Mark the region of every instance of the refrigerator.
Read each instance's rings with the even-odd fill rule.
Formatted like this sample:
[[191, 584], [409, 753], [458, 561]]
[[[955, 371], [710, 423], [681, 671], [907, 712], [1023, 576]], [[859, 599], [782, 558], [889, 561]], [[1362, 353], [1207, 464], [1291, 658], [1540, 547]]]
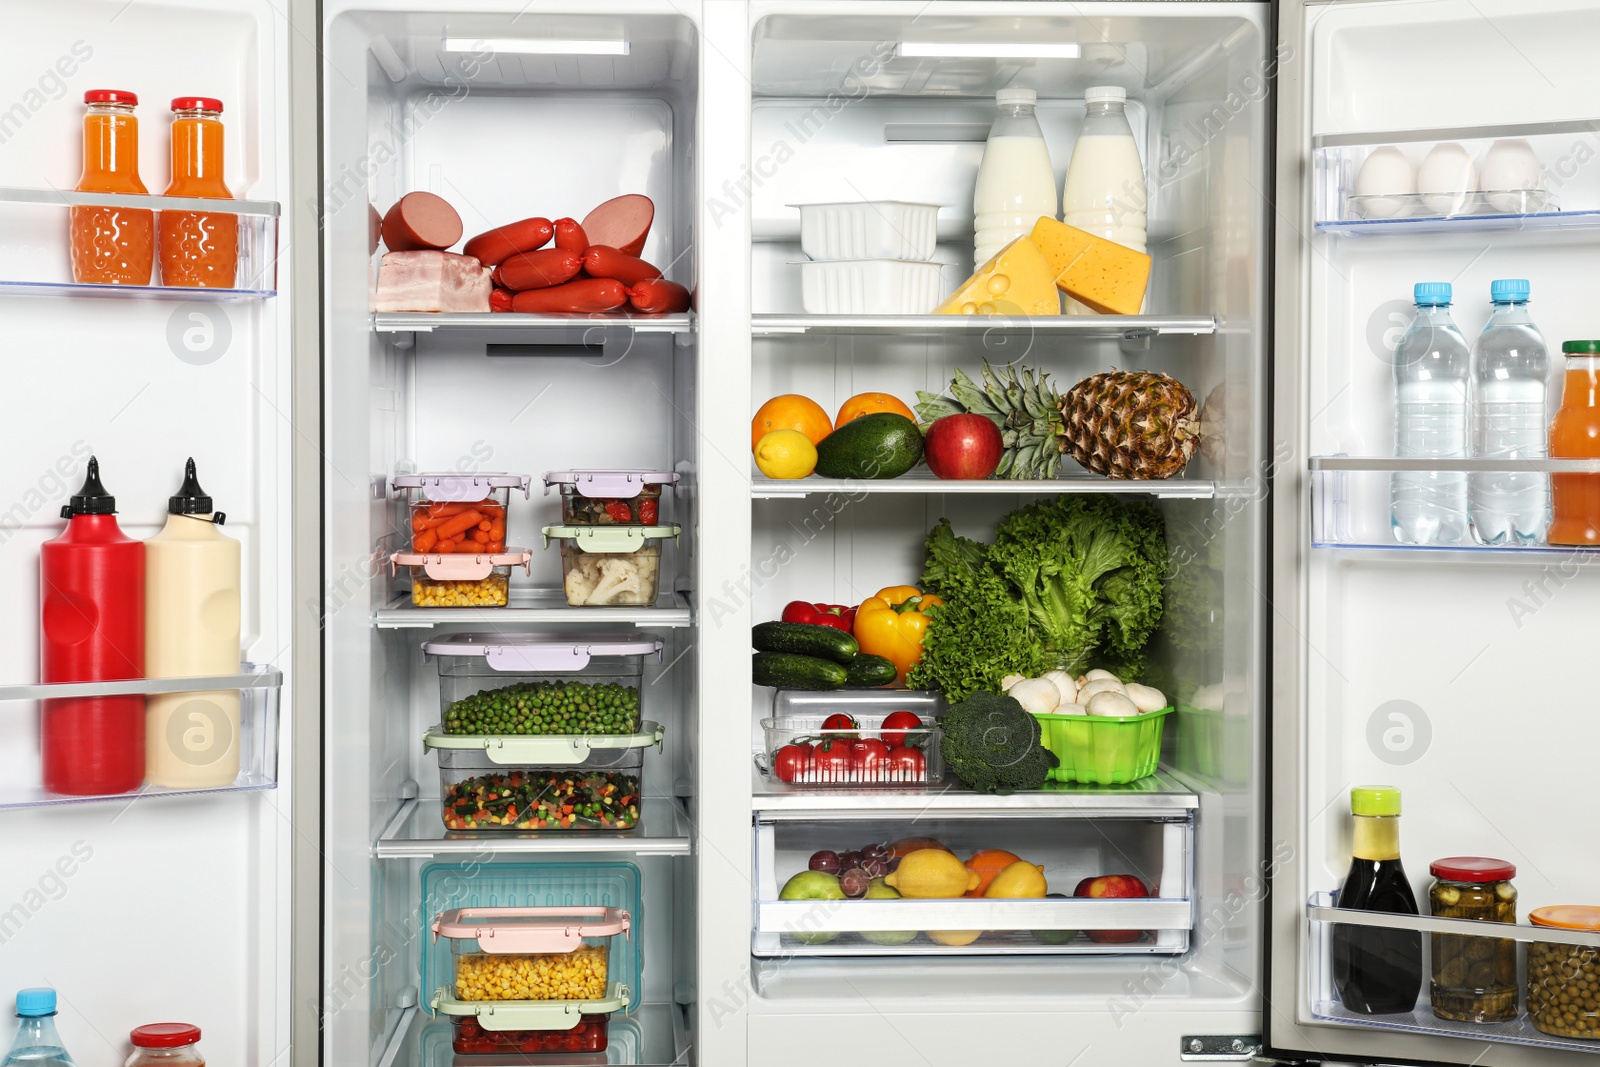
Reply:
[[[1538, 907], [1596, 902], [1582, 760], [1600, 738], [1584, 701], [1581, 646], [1593, 598], [1584, 550], [1400, 546], [1388, 527], [1394, 408], [1392, 351], [1417, 282], [1450, 280], [1468, 341], [1488, 319], [1490, 281], [1525, 277], [1547, 342], [1594, 336], [1584, 308], [1600, 183], [1585, 45], [1600, 33], [1600, 8], [1573, 0], [1112, 0], [531, 0], [68, 0], [3, 5], [9, 34], [0, 97], [0, 285], [18, 382], [0, 488], [0, 565], [19, 596], [5, 614], [0, 973], [14, 987], [54, 985], [66, 1047], [85, 1066], [121, 1062], [136, 1024], [188, 1020], [215, 1062], [426, 1067], [500, 1063], [809, 1064], [822, 1057], [952, 1064], [998, 1059], [1073, 1065], [1253, 1061], [1553, 1067], [1584, 1063], [1600, 1044], [1512, 1023], [1451, 1023], [1428, 1010], [1367, 1017], [1345, 1010], [1332, 985], [1331, 943], [1353, 920], [1331, 899], [1351, 861], [1350, 787], [1382, 781], [1403, 791], [1401, 852], [1425, 913], [1432, 859], [1487, 854], [1517, 866], [1519, 983]], [[849, 604], [921, 576], [924, 538], [941, 518], [977, 539], [1029, 501], [1078, 492], [1151, 502], [1162, 516], [1171, 561], [1147, 678], [1173, 697], [1156, 773], [1127, 785], [987, 795], [964, 789], [794, 788], [767, 773], [774, 690], [751, 684], [750, 630], [796, 600]], [[68, 801], [39, 786], [39, 701], [107, 691], [38, 686], [38, 556], [93, 453], [130, 537], [153, 535], [190, 455], [244, 550], [240, 675], [207, 684], [242, 692], [242, 772], [229, 787]], [[1060, 189], [1091, 86], [1121, 86], [1146, 173], [1151, 283], [1141, 315], [1004, 317], [806, 313], [798, 204], [887, 200], [936, 205], [940, 296], [973, 272], [973, 187], [1000, 88], [1031, 88]], [[1205, 440], [1179, 477], [1108, 482], [1066, 460], [1048, 482], [767, 478], [746, 453], [751, 414], [771, 396], [802, 393], [830, 411], [861, 392], [936, 393], [987, 363], [1045, 369], [1059, 388], [1110, 368], [1169, 373], [1197, 399]], [[639, 824], [622, 832], [465, 830], [445, 824], [451, 784], [430, 738], [454, 683], [441, 649], [464, 634], [510, 645], [532, 632], [575, 644], [658, 640], [635, 682], [654, 735], [638, 770]], [[257, 253], [237, 289], [210, 293], [73, 286], [62, 232], [77, 174], [82, 91], [105, 86], [141, 93], [140, 171], [154, 194], [168, 175], [165, 100], [196, 91], [224, 99], [225, 174]], [[579, 219], [612, 197], [646, 195], [655, 214], [640, 255], [694, 293], [691, 312], [656, 316], [374, 312], [383, 214], [415, 191], [443, 197], [471, 236], [528, 217]], [[443, 906], [626, 906], [633, 923], [610, 957], [628, 986], [604, 1050], [460, 1055], [438, 996], [451, 952], [433, 926]], [[866, 900], [819, 908], [780, 893], [813, 852], [914, 837], [1009, 851], [1041, 865], [1057, 894], [1096, 874], [1135, 874], [1148, 899]], [[656, 595], [632, 606], [571, 607], [548, 473], [599, 467], [668, 474]], [[406, 483], [434, 474], [478, 485], [501, 473], [522, 477], [504, 502], [507, 544], [527, 549], [502, 607], [418, 605]], [[1390, 146], [1416, 166], [1441, 142], [1481, 155], [1503, 141], [1526, 141], [1537, 160], [1538, 201], [1369, 206], [1361, 165]], [[967, 945], [862, 937], [862, 933], [986, 928]], [[1461, 920], [1377, 917], [1398, 933], [1460, 934]], [[1578, 953], [1600, 936], [1545, 932]]]

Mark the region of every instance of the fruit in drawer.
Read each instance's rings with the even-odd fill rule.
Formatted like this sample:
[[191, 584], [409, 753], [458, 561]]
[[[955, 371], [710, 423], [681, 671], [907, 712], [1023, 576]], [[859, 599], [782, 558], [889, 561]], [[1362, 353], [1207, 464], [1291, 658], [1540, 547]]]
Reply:
[[988, 887], [984, 896], [997, 899], [1037, 899], [1045, 897], [1048, 888], [1042, 867], [1025, 861], [1019, 861], [1009, 865], [997, 874]]
[[[883, 946], [894, 946], [906, 944], [917, 936], [917, 931], [861, 931], [860, 936], [871, 943]], [[883, 878], [873, 878], [866, 892], [865, 899], [872, 900], [901, 899], [901, 894], [887, 883]]]
[[972, 897], [981, 897], [985, 894], [989, 886], [1001, 871], [1020, 860], [1018, 856], [1005, 850], [997, 849], [978, 850], [965, 863], [966, 867], [979, 875], [980, 883], [965, 895]]
[[948, 847], [938, 840], [928, 837], [910, 837], [893, 842], [889, 846], [890, 857], [903, 859], [911, 853], [919, 850], [930, 849], [942, 850], [947, 852], [951, 851]]
[[[1138, 877], [1131, 875], [1105, 875], [1082, 879], [1075, 889], [1074, 896], [1082, 898], [1143, 898], [1151, 895], [1145, 885]], [[1087, 934], [1095, 943], [1112, 944], [1132, 942], [1141, 937], [1144, 931], [1110, 930], [1087, 930]]]
[[812, 871], [818, 871], [826, 873], [837, 874], [841, 868], [841, 858], [839, 854], [831, 850], [820, 850], [812, 854], [808, 862], [808, 869]]
[[929, 899], [961, 897], [979, 885], [980, 876], [975, 872], [968, 870], [954, 854], [940, 849], [920, 849], [903, 857], [898, 868], [886, 877], [886, 883], [906, 897]]
[[[808, 870], [795, 875], [787, 881], [780, 892], [780, 899], [788, 901], [797, 900], [834, 901], [847, 899], [837, 876], [825, 872]], [[827, 944], [838, 937], [838, 932], [823, 931], [819, 932], [795, 932], [792, 936], [802, 944], [813, 945]]]
[[937, 944], [954, 947], [961, 947], [972, 944], [983, 932], [979, 930], [971, 931], [927, 931], [928, 937]]
[[834, 422], [834, 430], [859, 417], [878, 412], [893, 412], [915, 422], [915, 416], [911, 409], [895, 396], [880, 392], [866, 392], [850, 397], [840, 408]]
[[[1062, 945], [1066, 944], [1076, 937], [1078, 932], [1073, 930], [1034, 930], [1031, 935], [1039, 942], [1049, 945]], [[1058, 893], [1047, 893], [1047, 899], [1070, 899], [1066, 894]]]
[[986, 480], [997, 468], [1003, 452], [1003, 441], [1000, 429], [986, 416], [969, 413], [943, 416], [932, 423], [925, 435], [925, 457], [930, 470], [939, 479]]
[[813, 442], [800, 430], [778, 429], [765, 434], [755, 443], [754, 456], [757, 468], [767, 477], [777, 480], [793, 480], [808, 477], [816, 468], [817, 452]]
[[763, 436], [777, 430], [794, 430], [804, 434], [813, 445], [817, 444], [833, 430], [833, 425], [825, 410], [813, 400], [798, 394], [784, 394], [771, 398], [759, 407], [752, 420], [752, 450], [756, 448]]
[[883, 480], [896, 478], [908, 472], [922, 460], [924, 447], [922, 434], [913, 420], [892, 412], [880, 412], [862, 416], [847, 423], [817, 442], [816, 473], [826, 478]]

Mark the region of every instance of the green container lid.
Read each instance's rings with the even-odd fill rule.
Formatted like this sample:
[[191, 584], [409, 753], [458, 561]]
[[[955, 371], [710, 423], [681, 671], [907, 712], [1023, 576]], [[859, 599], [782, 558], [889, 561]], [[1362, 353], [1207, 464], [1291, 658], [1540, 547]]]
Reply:
[[1600, 340], [1570, 340], [1563, 342], [1562, 351], [1567, 354], [1600, 354]]
[[1401, 791], [1396, 787], [1384, 785], [1355, 787], [1351, 791], [1351, 804], [1352, 814], [1359, 816], [1397, 816], [1401, 814]]

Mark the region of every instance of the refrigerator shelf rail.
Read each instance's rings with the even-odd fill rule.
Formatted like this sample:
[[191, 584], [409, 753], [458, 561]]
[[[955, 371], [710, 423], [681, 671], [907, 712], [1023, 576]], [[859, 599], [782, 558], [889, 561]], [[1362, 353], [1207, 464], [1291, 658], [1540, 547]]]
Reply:
[[1600, 949], [1600, 933], [1537, 927], [1527, 924], [1489, 924], [1480, 921], [1378, 913], [1343, 909], [1333, 906], [1333, 893], [1314, 893], [1307, 906], [1311, 1015], [1320, 1022], [1353, 1027], [1459, 1038], [1482, 1044], [1510, 1044], [1600, 1054], [1600, 1041], [1555, 1036], [1535, 1029], [1524, 1010], [1512, 1021], [1497, 1023], [1475, 1023], [1446, 1020], [1434, 1015], [1429, 1006], [1428, 977], [1425, 971], [1418, 1005], [1411, 1012], [1370, 1016], [1349, 1011], [1340, 1001], [1333, 984], [1331, 962], [1332, 928], [1337, 925], [1354, 925], [1431, 933], [1447, 933], [1518, 941], [1554, 943]]
[[498, 628], [506, 625], [529, 624], [629, 624], [650, 627], [679, 628], [692, 625], [692, 611], [687, 592], [663, 591], [654, 607], [571, 607], [560, 589], [524, 589], [512, 588], [507, 606], [480, 608], [420, 608], [413, 606], [408, 593], [399, 594], [385, 607], [373, 612], [373, 625], [379, 629], [430, 629], [437, 626], [479, 627]]
[[758, 769], [753, 778], [753, 808], [766, 820], [826, 818], [830, 820], [876, 819], [897, 814], [910, 816], [927, 815], [954, 818], [986, 818], [1036, 815], [1069, 818], [1186, 818], [1199, 808], [1199, 795], [1162, 771], [1127, 785], [1050, 784], [1044, 789], [1001, 796], [974, 792], [951, 780], [934, 787], [875, 787], [855, 792], [833, 788], [811, 788], [770, 781]]
[[752, 500], [794, 499], [827, 494], [968, 495], [1054, 495], [1066, 493], [1089, 494], [1146, 495], [1166, 499], [1213, 499], [1228, 493], [1216, 481], [1181, 478], [1161, 480], [1114, 480], [1091, 475], [1043, 480], [941, 480], [925, 468], [920, 467], [899, 478], [879, 480], [861, 479], [830, 479], [811, 476], [803, 479], [781, 480], [753, 472], [750, 479]]
[[500, 856], [516, 857], [532, 853], [564, 853], [683, 856], [691, 855], [691, 828], [681, 800], [670, 797], [646, 797], [640, 808], [639, 826], [629, 831], [510, 831], [476, 832], [447, 830], [440, 821], [438, 798], [418, 798], [405, 801], [374, 845], [373, 855], [380, 860]]
[[878, 334], [890, 333], [904, 337], [942, 337], [959, 334], [996, 332], [1016, 336], [1038, 333], [1061, 339], [1103, 340], [1108, 339], [1137, 340], [1170, 335], [1209, 335], [1217, 332], [1218, 320], [1211, 316], [971, 316], [935, 314], [898, 316], [757, 314], [752, 317], [752, 336], [761, 337]]

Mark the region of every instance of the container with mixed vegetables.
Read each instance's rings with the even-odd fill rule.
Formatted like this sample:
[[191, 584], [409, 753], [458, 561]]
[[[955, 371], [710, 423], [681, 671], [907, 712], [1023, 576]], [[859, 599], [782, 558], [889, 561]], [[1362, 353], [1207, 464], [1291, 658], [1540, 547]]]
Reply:
[[569, 526], [601, 526], [619, 524], [654, 526], [660, 523], [660, 500], [664, 486], [676, 486], [679, 480], [678, 473], [635, 469], [592, 469], [545, 473], [544, 480], [546, 494], [554, 486], [560, 487], [563, 524]]

